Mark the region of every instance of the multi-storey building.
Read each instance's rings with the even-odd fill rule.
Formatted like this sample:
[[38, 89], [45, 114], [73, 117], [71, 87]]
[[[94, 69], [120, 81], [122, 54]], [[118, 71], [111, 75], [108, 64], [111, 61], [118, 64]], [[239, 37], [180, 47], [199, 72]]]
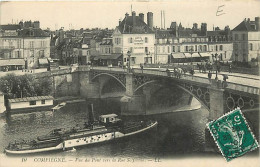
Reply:
[[2, 70], [10, 70], [19, 69], [23, 66], [26, 68], [37, 68], [39, 65], [39, 59], [46, 58], [50, 57], [50, 38], [49, 34], [40, 29], [40, 23], [37, 21], [34, 22], [29, 21], [21, 22], [16, 25], [0, 25], [0, 50], [1, 48], [0, 55], [1, 61], [6, 63], [0, 63]]
[[227, 25], [224, 30], [220, 30], [218, 27], [213, 30], [214, 31], [208, 31], [207, 33], [208, 39], [209, 51], [212, 53], [210, 54], [216, 55], [218, 56], [217, 60], [218, 60], [221, 62], [231, 62], [233, 59], [233, 45], [231, 32], [229, 27]]
[[150, 64], [155, 62], [154, 57], [154, 52], [155, 34], [153, 30], [153, 13], [149, 12], [147, 14], [147, 25], [144, 21], [144, 14], [140, 13], [138, 17], [136, 14], [133, 10], [131, 17], [127, 13], [124, 18], [123, 21], [119, 21], [119, 24], [115, 29], [112, 36], [113, 40], [113, 53], [119, 53], [123, 54], [123, 64], [126, 65], [128, 61], [128, 57], [127, 53], [129, 50], [131, 54], [130, 58], [130, 61], [131, 65], [136, 64], [144, 64], [142, 63]]
[[250, 19], [246, 19], [243, 21], [232, 30], [233, 41], [234, 55], [234, 60], [240, 62], [242, 62], [259, 61], [260, 51], [260, 17], [255, 17], [255, 21], [250, 21]]
[[189, 63], [196, 62], [208, 59], [210, 59], [210, 55], [208, 52], [208, 39], [206, 35], [207, 27], [205, 23], [202, 22], [201, 29], [197, 29], [197, 25], [195, 22], [192, 29], [188, 28], [183, 28], [180, 23], [179, 27], [176, 22], [172, 22], [170, 28], [166, 30], [156, 30], [156, 37], [155, 50], [156, 63], [171, 63], [180, 62], [185, 63], [183, 62]]

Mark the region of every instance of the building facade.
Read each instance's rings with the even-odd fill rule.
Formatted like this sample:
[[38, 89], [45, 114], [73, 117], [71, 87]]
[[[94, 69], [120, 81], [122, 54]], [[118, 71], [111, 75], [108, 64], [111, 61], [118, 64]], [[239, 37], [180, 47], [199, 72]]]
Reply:
[[[123, 54], [123, 64], [126, 65], [128, 61], [130, 61], [131, 65], [144, 64], [150, 64], [155, 63], [154, 54], [155, 32], [154, 34], [153, 27], [153, 14], [150, 12], [147, 13], [147, 20], [148, 24], [147, 25], [144, 21], [144, 16], [141, 12], [137, 17], [135, 12], [132, 12], [132, 16], [129, 16], [127, 13], [123, 21], [119, 21], [119, 26], [117, 26], [112, 36], [113, 40], [113, 53], [119, 53]], [[128, 60], [128, 56], [127, 53], [130, 52], [131, 56], [130, 55], [130, 60]]]
[[1, 48], [0, 57], [2, 59], [9, 59], [11, 64], [7, 64], [5, 67], [6, 70], [16, 66], [14, 62], [12, 64], [12, 59], [17, 59], [16, 61], [17, 63], [19, 58], [21, 63], [16, 64], [19, 69], [21, 64], [24, 64], [24, 68], [37, 68], [39, 65], [39, 59], [44, 58], [50, 58], [50, 35], [45, 32], [39, 28], [40, 24], [37, 20], [36, 22], [20, 22], [19, 25], [0, 25], [0, 50]]
[[255, 21], [250, 21], [250, 19], [246, 19], [244, 20], [232, 30], [233, 43], [234, 55], [234, 61], [239, 62], [246, 62], [259, 61], [260, 55], [260, 17], [255, 17]]

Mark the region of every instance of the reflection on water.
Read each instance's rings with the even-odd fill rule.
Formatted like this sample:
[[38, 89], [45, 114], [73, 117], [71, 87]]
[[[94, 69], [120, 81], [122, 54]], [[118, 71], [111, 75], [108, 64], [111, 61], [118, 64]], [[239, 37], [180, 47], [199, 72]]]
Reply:
[[[198, 153], [203, 152], [204, 141], [204, 135], [205, 125], [207, 121], [208, 111], [203, 109], [193, 111], [179, 112], [148, 116], [147, 117], [158, 121], [158, 127], [144, 134], [140, 134], [129, 138], [117, 140], [107, 143], [97, 144], [79, 148], [75, 151], [71, 152], [62, 152], [52, 153], [52, 155], [67, 156], [78, 156], [91, 157], [95, 156], [104, 157], [125, 157], [146, 158], [158, 156], [161, 157], [173, 157], [179, 155]], [[53, 112], [51, 111], [35, 112], [37, 113], [19, 114], [11, 115], [6, 118], [1, 118], [0, 121], [1, 128], [0, 135], [0, 150], [3, 150], [6, 145], [11, 141], [22, 139], [28, 140], [47, 133], [55, 128], [70, 128], [79, 124], [83, 124], [87, 119], [86, 104], [70, 104], [65, 106], [62, 110]], [[96, 119], [100, 114], [113, 113], [120, 114], [120, 105], [114, 101], [105, 100], [105, 101], [94, 102], [95, 114]], [[124, 119], [137, 119], [137, 116], [129, 116]]]

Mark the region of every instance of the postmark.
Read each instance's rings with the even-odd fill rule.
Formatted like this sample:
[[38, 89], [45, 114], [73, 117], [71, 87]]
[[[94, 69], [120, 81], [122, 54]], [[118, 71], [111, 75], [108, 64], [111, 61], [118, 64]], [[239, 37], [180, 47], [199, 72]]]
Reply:
[[212, 121], [207, 124], [207, 126], [217, 145], [220, 151], [226, 160], [229, 161], [233, 159], [241, 156], [250, 151], [252, 151], [259, 147], [258, 143], [247, 122], [240, 109], [238, 108], [224, 115], [216, 120]]

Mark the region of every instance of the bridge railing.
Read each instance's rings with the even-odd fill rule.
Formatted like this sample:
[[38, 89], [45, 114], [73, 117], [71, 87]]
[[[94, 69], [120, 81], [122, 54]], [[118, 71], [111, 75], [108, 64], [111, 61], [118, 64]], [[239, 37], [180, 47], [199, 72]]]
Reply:
[[189, 74], [182, 74], [178, 77], [174, 75], [174, 72], [158, 71], [160, 70], [150, 69], [143, 69], [145, 70], [137, 69], [133, 69], [134, 74], [135, 73], [140, 73], [138, 74], [144, 73], [142, 74], [152, 75], [168, 77], [179, 79], [182, 80], [187, 80], [191, 81], [196, 82], [207, 84], [210, 84], [210, 80], [204, 77], [197, 76], [193, 76]]
[[247, 93], [259, 95], [260, 94], [260, 90], [259, 87], [256, 87], [245, 85], [240, 84], [236, 83], [227, 82], [227, 86], [225, 88], [234, 90], [238, 91], [247, 92]]

